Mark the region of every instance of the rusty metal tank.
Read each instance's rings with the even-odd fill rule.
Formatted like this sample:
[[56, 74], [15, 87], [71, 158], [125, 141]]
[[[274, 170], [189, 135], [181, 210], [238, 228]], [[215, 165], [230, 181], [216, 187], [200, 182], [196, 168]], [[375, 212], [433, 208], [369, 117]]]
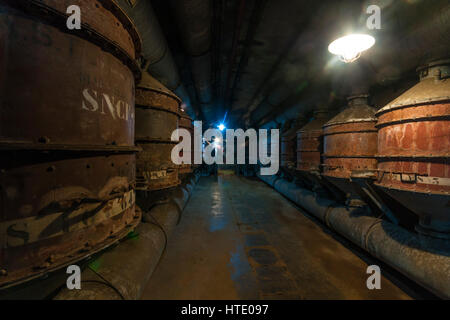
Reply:
[[306, 123], [306, 119], [303, 115], [299, 115], [293, 122], [290, 129], [285, 132], [282, 136], [281, 149], [281, 165], [284, 169], [291, 170], [295, 170], [296, 166], [297, 152], [296, 154], [297, 146], [297, 131], [303, 127]]
[[[135, 208], [134, 83], [140, 72], [134, 61], [140, 50], [140, 39], [131, 22], [113, 1], [16, 1], [0, 2], [0, 164], [0, 290], [37, 278], [87, 257], [113, 244], [128, 234], [141, 219]], [[82, 30], [71, 31], [65, 26], [67, 5], [78, 5], [84, 13]]]
[[318, 192], [323, 192], [324, 190], [320, 175], [321, 170], [323, 147], [323, 125], [331, 118], [330, 111], [323, 107], [322, 108], [315, 110], [313, 120], [299, 130], [297, 132], [297, 161], [296, 174], [304, 185], [306, 187]]
[[323, 126], [330, 118], [328, 110], [316, 110], [314, 113], [314, 119], [306, 125], [297, 131], [297, 170], [307, 172], [320, 172], [321, 168], [321, 155], [323, 151]]
[[[184, 110], [180, 109], [180, 117], [178, 125], [178, 128], [188, 130], [191, 136], [191, 151], [189, 152], [185, 150], [180, 152], [185, 152], [190, 154], [191, 163], [189, 164], [184, 164], [180, 165], [179, 170], [179, 174], [181, 174], [185, 175], [190, 173], [193, 171], [194, 155], [194, 127], [191, 119]], [[181, 157], [184, 154], [180, 154]]]
[[137, 185], [137, 190], [149, 191], [161, 190], [177, 186], [180, 182], [178, 175], [178, 166], [173, 163], [171, 158], [172, 148], [178, 143], [171, 140], [173, 131], [178, 127], [180, 100], [177, 96], [152, 77], [147, 72], [143, 72], [141, 81], [137, 87], [136, 92], [136, 143], [142, 150], [137, 155], [137, 169], [136, 173]]
[[420, 77], [420, 82], [383, 108], [377, 112], [378, 122], [378, 179], [376, 185], [413, 212], [419, 217], [418, 231], [434, 236], [450, 238], [450, 164], [449, 160], [450, 152], [450, 60], [436, 61], [418, 69]]
[[[0, 86], [2, 94], [0, 120], [0, 143], [27, 149], [44, 149], [115, 150], [119, 147], [127, 148], [134, 143], [134, 95], [135, 77], [140, 72], [134, 60], [139, 55], [140, 45], [139, 36], [130, 21], [113, 1], [90, 1], [86, 0], [66, 1], [45, 0], [35, 1], [1, 1], [0, 22]], [[67, 21], [66, 10], [69, 5], [79, 5], [83, 13], [83, 25], [81, 30], [69, 30], [66, 26]]]
[[368, 95], [361, 95], [348, 97], [348, 106], [336, 116], [329, 121], [323, 126], [324, 136], [324, 145], [323, 174], [327, 179], [347, 196], [348, 204], [354, 206], [363, 205], [364, 203], [358, 193], [359, 191], [358, 185], [352, 182], [352, 177], [371, 179], [375, 178], [377, 167], [377, 162], [376, 158], [377, 150], [377, 128], [375, 127], [377, 120], [375, 113], [378, 110], [368, 105]]

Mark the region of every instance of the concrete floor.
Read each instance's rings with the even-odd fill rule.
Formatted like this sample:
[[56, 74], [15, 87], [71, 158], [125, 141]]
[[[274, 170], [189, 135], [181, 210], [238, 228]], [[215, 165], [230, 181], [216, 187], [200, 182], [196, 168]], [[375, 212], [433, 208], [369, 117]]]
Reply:
[[407, 295], [386, 278], [382, 278], [380, 290], [369, 290], [366, 286], [367, 275], [366, 270], [368, 265], [350, 250], [334, 239], [330, 233], [301, 213], [301, 211], [275, 191], [258, 180], [230, 175], [219, 175], [219, 177], [203, 177], [199, 182], [168, 245], [167, 250], [144, 292], [143, 299], [410, 299]]

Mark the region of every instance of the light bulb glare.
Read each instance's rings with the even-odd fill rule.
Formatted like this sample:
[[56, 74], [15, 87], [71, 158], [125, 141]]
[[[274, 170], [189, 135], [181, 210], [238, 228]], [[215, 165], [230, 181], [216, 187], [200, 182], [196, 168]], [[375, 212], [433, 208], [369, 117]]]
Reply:
[[352, 34], [340, 38], [334, 41], [330, 44], [328, 48], [329, 52], [340, 57], [341, 60], [347, 63], [350, 63], [358, 59], [361, 55], [361, 53], [371, 48], [376, 42], [375, 38], [369, 35], [363, 34]]

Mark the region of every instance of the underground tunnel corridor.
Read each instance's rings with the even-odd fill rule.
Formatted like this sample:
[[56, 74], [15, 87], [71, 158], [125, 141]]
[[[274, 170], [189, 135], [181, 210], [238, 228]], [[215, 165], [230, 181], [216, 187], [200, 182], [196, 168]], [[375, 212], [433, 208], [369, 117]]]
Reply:
[[0, 0], [0, 300], [136, 300], [158, 308], [162, 300], [170, 300], [173, 313], [189, 300], [199, 305], [213, 301], [244, 301], [304, 304], [304, 300], [450, 300], [450, 0], [27, 0]]
[[353, 252], [340, 243], [325, 229], [307, 217], [287, 199], [257, 179], [238, 176], [229, 171], [223, 171], [217, 176], [202, 177], [197, 185], [172, 238], [168, 242], [166, 251], [145, 289], [141, 299], [213, 300], [232, 299], [410, 299], [410, 297], [384, 276], [381, 282], [381, 290], [369, 290], [366, 285], [368, 265]]

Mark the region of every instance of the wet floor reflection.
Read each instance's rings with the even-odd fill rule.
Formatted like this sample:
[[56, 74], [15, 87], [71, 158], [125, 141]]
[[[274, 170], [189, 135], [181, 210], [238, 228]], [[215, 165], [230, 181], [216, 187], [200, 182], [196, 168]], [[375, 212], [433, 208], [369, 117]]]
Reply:
[[183, 214], [183, 218], [169, 242], [167, 251], [145, 290], [143, 299], [408, 299], [407, 295], [383, 277], [383, 290], [377, 292], [366, 289], [366, 272], [367, 264], [337, 241], [319, 226], [306, 217], [287, 200], [259, 180], [220, 174], [218, 177], [202, 177], [193, 194]]

